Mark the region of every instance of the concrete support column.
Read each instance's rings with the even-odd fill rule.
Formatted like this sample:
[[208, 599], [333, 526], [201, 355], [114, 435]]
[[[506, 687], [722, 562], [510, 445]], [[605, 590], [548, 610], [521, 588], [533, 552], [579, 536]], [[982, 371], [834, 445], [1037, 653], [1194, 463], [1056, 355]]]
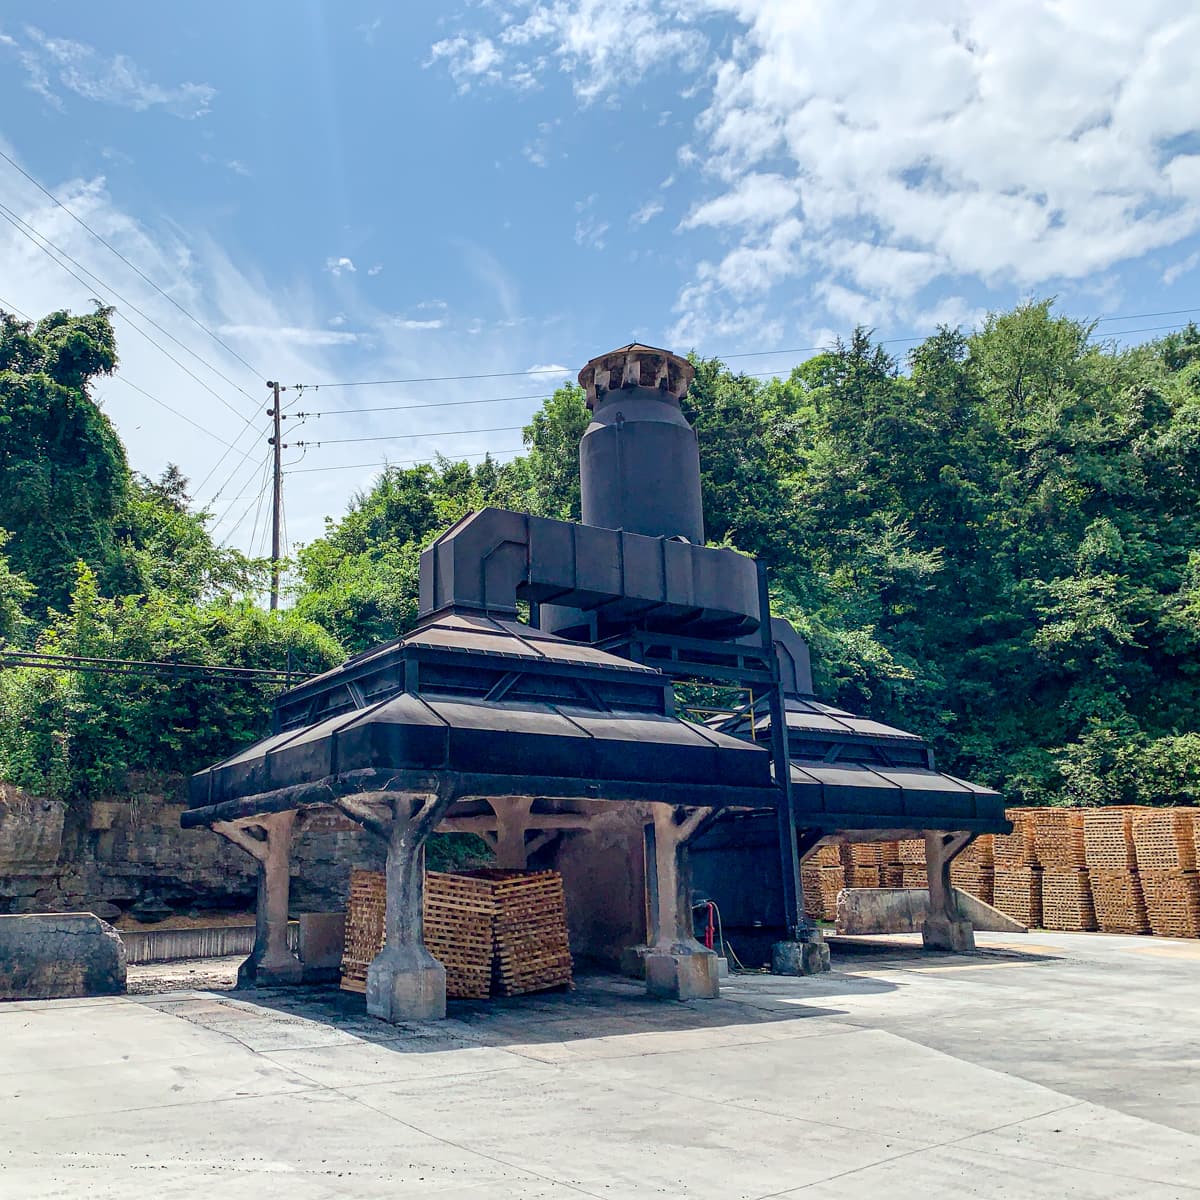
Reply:
[[525, 870], [528, 862], [528, 852], [526, 844], [526, 833], [529, 827], [533, 801], [532, 797], [490, 797], [488, 802], [496, 817], [495, 849], [497, 867], [502, 869]]
[[446, 788], [427, 795], [395, 795], [380, 793], [337, 799], [338, 807], [386, 843], [385, 892], [385, 946], [368, 967], [366, 1005], [368, 1013], [394, 1023], [444, 1018], [446, 1014], [446, 970], [429, 952], [423, 942], [424, 847], [427, 839], [455, 799], [454, 790]]
[[645, 959], [645, 974], [648, 994], [678, 1000], [716, 998], [719, 994], [717, 955], [696, 941], [693, 931], [686, 844], [712, 809], [692, 809], [685, 816], [673, 806], [655, 803], [650, 805], [651, 821], [647, 828], [648, 853], [650, 914], [653, 925], [651, 945]]
[[972, 834], [964, 833], [946, 833], [926, 831], [924, 835], [926, 848], [926, 862], [930, 896], [929, 911], [922, 926], [922, 937], [925, 948], [963, 952], [975, 951], [974, 929], [970, 922], [961, 916], [956, 903], [950, 876], [950, 867], [953, 860], [970, 843]]
[[271, 986], [300, 983], [303, 965], [288, 947], [288, 920], [290, 877], [290, 849], [296, 814], [295, 809], [256, 817], [242, 825], [216, 821], [211, 828], [253, 856], [258, 864], [258, 876], [255, 941], [251, 954], [239, 967], [238, 986]]

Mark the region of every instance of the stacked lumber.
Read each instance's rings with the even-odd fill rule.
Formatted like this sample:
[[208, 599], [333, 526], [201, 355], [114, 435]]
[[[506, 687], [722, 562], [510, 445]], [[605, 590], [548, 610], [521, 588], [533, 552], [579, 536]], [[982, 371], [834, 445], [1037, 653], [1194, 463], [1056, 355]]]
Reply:
[[1028, 927], [1040, 927], [1042, 920], [1042, 874], [1040, 868], [1027, 866], [1002, 868], [997, 861], [994, 877], [994, 895], [992, 903], [995, 907]]
[[880, 868], [876, 866], [853, 866], [845, 868], [846, 888], [867, 888], [878, 889], [880, 885]]
[[1145, 934], [1151, 932], [1140, 875], [1137, 871], [1092, 867], [1089, 871], [1097, 924], [1100, 930], [1106, 933], [1131, 934]]
[[817, 846], [804, 860], [804, 865], [812, 867], [838, 867], [843, 865], [842, 848], [840, 844], [836, 843], [823, 843]]
[[1138, 872], [1133, 836], [1133, 816], [1137, 810], [1130, 806], [1115, 806], [1085, 811], [1083, 829], [1086, 861], [1088, 865], [1098, 928], [1105, 933], [1144, 934], [1150, 931], [1140, 876]]
[[1016, 808], [1006, 809], [1006, 816], [1014, 825], [1012, 834], [997, 834], [993, 836], [992, 843], [994, 863], [997, 871], [1018, 868], [1027, 868], [1037, 864], [1035, 848], [1034, 827], [1029, 815], [1033, 810]]
[[1096, 931], [1097, 925], [1089, 873], [1086, 869], [1047, 869], [1042, 873], [1042, 926], [1047, 929], [1078, 932]]
[[383, 873], [355, 869], [351, 872], [349, 898], [346, 916], [341, 986], [344, 990], [366, 993], [367, 968], [384, 944], [385, 889]]
[[926, 867], [923, 863], [919, 865], [907, 864], [902, 865], [902, 887], [910, 889], [928, 889], [928, 877]]
[[[445, 968], [448, 997], [484, 1000], [493, 994], [515, 995], [571, 984], [572, 971], [561, 877], [555, 872], [481, 871], [461, 874], [426, 872], [424, 895], [424, 938], [427, 949]], [[346, 922], [346, 942], [342, 967], [342, 988], [364, 993], [368, 965], [383, 947], [385, 894], [383, 872], [352, 871]]]
[[900, 888], [904, 887], [903, 866], [897, 862], [886, 864], [880, 868], [880, 887], [885, 888]]
[[898, 842], [897, 854], [899, 863], [904, 866], [925, 866], [925, 843], [923, 839], [906, 839]]
[[1034, 850], [1038, 864], [1047, 870], [1083, 870], [1087, 865], [1085, 852], [1084, 811], [1076, 808], [1050, 807], [1029, 810], [1027, 819], [1033, 831]]
[[500, 996], [513, 996], [568, 985], [572, 983], [572, 961], [569, 945], [562, 878], [557, 872], [481, 871], [470, 876], [474, 880], [484, 879], [491, 885], [495, 909], [492, 987]]
[[846, 874], [843, 866], [810, 866], [806, 863], [802, 868], [802, 885], [805, 896], [805, 912], [810, 918], [831, 921], [837, 918], [837, 895], [846, 885]]
[[1200, 937], [1200, 877], [1197, 872], [1196, 809], [1147, 809], [1133, 814], [1133, 835], [1135, 853], [1148, 919], [1152, 932], [1159, 936]]
[[491, 994], [495, 903], [488, 881], [470, 876], [427, 871], [425, 878], [423, 916], [425, 946], [446, 969], [447, 997], [466, 999], [486, 999]]
[[855, 867], [878, 868], [882, 863], [882, 853], [883, 843], [873, 842], [849, 842], [842, 845], [842, 865], [848, 868]]
[[950, 871], [952, 886], [961, 890], [989, 904], [993, 903], [995, 871], [991, 865], [982, 865], [978, 862], [967, 859], [965, 852], [952, 861]]

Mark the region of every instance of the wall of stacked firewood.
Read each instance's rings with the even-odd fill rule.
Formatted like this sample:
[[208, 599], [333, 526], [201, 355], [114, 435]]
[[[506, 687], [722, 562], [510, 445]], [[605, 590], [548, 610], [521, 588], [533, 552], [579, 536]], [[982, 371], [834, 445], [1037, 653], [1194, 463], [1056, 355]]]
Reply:
[[[1017, 808], [1006, 810], [1014, 826], [1012, 834], [980, 837], [951, 864], [953, 885], [991, 904], [1031, 928], [1200, 938], [1200, 808], [1127, 807], [1091, 809]], [[846, 887], [927, 887], [923, 841], [910, 841], [820, 845], [802, 866], [806, 913], [814, 919], [834, 920], [837, 892]]]

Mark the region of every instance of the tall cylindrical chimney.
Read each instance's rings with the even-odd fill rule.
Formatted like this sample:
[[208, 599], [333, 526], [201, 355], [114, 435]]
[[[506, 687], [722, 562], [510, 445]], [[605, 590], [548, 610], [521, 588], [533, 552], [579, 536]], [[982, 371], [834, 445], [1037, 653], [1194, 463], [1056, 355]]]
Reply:
[[696, 374], [690, 362], [667, 351], [634, 343], [591, 360], [578, 375], [593, 417], [579, 444], [583, 524], [653, 536], [682, 537], [699, 546], [704, 544], [700, 467], [697, 436], [678, 404]]

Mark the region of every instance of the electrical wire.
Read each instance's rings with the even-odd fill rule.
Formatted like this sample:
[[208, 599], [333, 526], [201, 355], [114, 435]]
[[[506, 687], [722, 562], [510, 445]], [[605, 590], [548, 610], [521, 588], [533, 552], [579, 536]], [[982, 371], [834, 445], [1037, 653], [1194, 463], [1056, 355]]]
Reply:
[[23, 311], [4, 299], [0, 297], [0, 308], [15, 314], [28, 322], [33, 323], [33, 318]]
[[[24, 236], [81, 284], [90, 289], [96, 285], [116, 298], [177, 344], [190, 353], [226, 382], [231, 382], [221, 373], [192, 351], [109, 285], [104, 282], [35, 230], [4, 205], [0, 203], [0, 215]], [[124, 320], [197, 383], [234, 414], [240, 417], [246, 415], [232, 405], [205, 381], [198, 376], [155, 339], [130, 320], [126, 313], [121, 313]], [[56, 253], [71, 262], [95, 281], [91, 284], [80, 276], [57, 257]], [[230, 384], [250, 398], [237, 384]]]
[[524, 426], [514, 426], [512, 427], [493, 427], [481, 429], [449, 430], [437, 430], [412, 434], [323, 439], [313, 442], [296, 441], [289, 444], [296, 447], [371, 442], [402, 440], [499, 432], [523, 431]]
[[160, 399], [122, 375], [118, 374], [113, 376], [113, 378], [136, 391], [164, 409], [183, 420], [194, 428], [226, 446], [230, 449], [234, 449], [234, 445], [212, 431]]
[[115, 255], [165, 299], [257, 377], [262, 376], [246, 359], [218, 336], [215, 332], [196, 317], [65, 204], [64, 204], [38, 180], [0, 148], [0, 156], [99, 242]]
[[[213, 523], [214, 532], [222, 524], [236, 501], [230, 501], [220, 515]], [[263, 468], [264, 472], [269, 468], [271, 457], [270, 452], [264, 457]]]
[[[405, 460], [389, 460], [350, 464], [305, 468], [285, 472], [289, 474], [294, 474], [378, 468], [421, 464], [429, 461], [428, 457]], [[493, 455], [514, 454], [521, 453], [524, 447], [494, 450], [457, 455], [455, 461], [477, 458], [485, 458]]]

